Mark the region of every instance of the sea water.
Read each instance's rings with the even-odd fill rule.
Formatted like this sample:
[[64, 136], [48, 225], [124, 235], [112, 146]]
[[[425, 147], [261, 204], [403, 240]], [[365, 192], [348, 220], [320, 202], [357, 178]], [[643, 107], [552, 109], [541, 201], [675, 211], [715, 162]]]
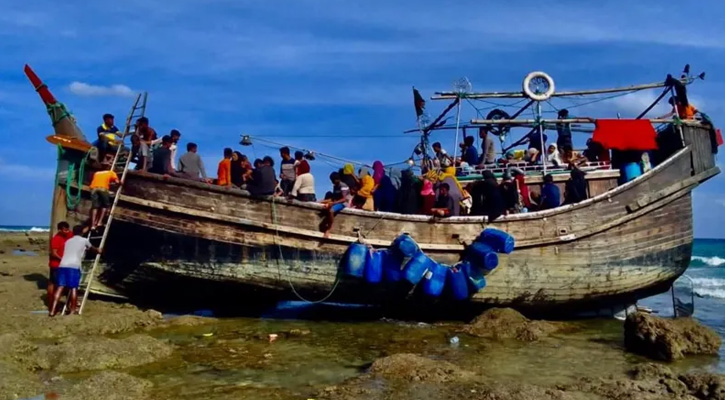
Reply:
[[30, 225], [0, 225], [0, 233], [6, 232], [11, 233], [20, 233], [25, 232], [36, 233], [49, 232], [49, 227], [40, 225], [36, 226]]
[[[725, 339], [725, 239], [695, 239], [691, 263], [685, 274], [692, 279], [695, 298], [694, 297], [695, 310], [694, 317], [701, 322], [715, 330]], [[669, 316], [673, 315], [671, 291], [641, 301], [640, 304], [653, 308], [660, 316]], [[725, 373], [725, 345], [720, 351], [720, 361], [717, 369]]]

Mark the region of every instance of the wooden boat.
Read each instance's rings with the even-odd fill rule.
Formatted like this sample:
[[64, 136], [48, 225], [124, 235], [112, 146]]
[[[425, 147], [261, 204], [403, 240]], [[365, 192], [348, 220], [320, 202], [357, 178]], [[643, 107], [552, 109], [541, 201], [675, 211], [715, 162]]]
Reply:
[[[292, 201], [276, 197], [256, 198], [239, 189], [228, 189], [205, 183], [128, 171], [104, 255], [103, 271], [92, 288], [93, 293], [134, 298], [149, 295], [209, 295], [220, 291], [232, 292], [241, 302], [299, 298], [369, 304], [417, 302], [420, 296], [386, 283], [373, 286], [340, 273], [340, 261], [350, 244], [362, 240], [376, 248], [386, 248], [400, 232], [408, 232], [428, 255], [440, 263], [455, 264], [469, 242], [488, 226], [502, 230], [514, 236], [517, 245], [511, 255], [500, 255], [500, 265], [486, 277], [488, 285], [470, 299], [470, 304], [485, 306], [511, 306], [526, 310], [559, 312], [594, 309], [632, 302], [665, 290], [684, 272], [690, 262], [693, 238], [691, 193], [697, 186], [720, 172], [715, 163], [708, 127], [696, 121], [685, 121], [660, 134], [677, 143], [653, 169], [626, 183], [618, 185], [619, 172], [613, 169], [589, 172], [588, 181], [591, 197], [580, 203], [543, 211], [507, 215], [492, 221], [476, 216], [441, 218], [346, 209], [336, 216], [332, 233], [326, 238], [319, 228], [324, 208], [320, 204]], [[71, 182], [73, 177], [63, 176], [66, 166], [84, 156], [79, 150], [67, 149], [59, 161], [59, 178], [53, 194], [51, 227], [63, 219], [75, 224], [86, 222], [90, 206], [90, 166], [80, 185]], [[80, 200], [72, 210], [68, 207], [67, 190], [80, 190]], [[526, 179], [531, 190], [540, 191], [541, 174]]]

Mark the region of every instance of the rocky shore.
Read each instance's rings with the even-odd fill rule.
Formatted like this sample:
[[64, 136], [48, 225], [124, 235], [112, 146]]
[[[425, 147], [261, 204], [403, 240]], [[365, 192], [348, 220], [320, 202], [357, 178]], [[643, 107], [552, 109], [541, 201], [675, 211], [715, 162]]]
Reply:
[[[0, 399], [26, 399], [45, 394], [45, 398], [76, 399], [183, 399], [187, 398], [324, 399], [457, 399], [477, 400], [592, 399], [676, 399], [725, 400], [725, 378], [681, 363], [683, 358], [712, 357], [721, 344], [718, 336], [692, 319], [666, 320], [643, 314], [632, 315], [623, 326], [605, 320], [605, 326], [617, 329], [613, 335], [601, 335], [591, 323], [533, 321], [510, 309], [491, 309], [469, 323], [424, 324], [387, 322], [352, 323], [263, 321], [256, 319], [221, 320], [188, 316], [169, 318], [154, 310], [142, 310], [130, 305], [91, 300], [82, 316], [47, 317], [44, 301], [47, 235], [4, 234], [0, 236]], [[332, 365], [339, 372], [331, 373], [321, 370]]]

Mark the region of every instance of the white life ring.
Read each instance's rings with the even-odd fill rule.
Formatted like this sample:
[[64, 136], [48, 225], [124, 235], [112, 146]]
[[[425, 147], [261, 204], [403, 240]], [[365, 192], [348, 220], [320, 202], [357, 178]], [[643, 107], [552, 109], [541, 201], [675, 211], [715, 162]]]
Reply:
[[531, 99], [537, 101], [544, 101], [549, 99], [553, 94], [555, 90], [554, 80], [547, 74], [541, 71], [534, 71], [527, 75], [524, 80], [522, 86], [524, 94]]

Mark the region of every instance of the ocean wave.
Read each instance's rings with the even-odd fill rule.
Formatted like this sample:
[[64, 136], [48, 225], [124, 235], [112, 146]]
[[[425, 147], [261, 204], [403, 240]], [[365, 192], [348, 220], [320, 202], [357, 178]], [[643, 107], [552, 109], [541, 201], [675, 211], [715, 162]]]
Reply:
[[725, 258], [717, 257], [719, 256], [708, 257], [696, 256], [692, 256], [690, 261], [702, 263], [703, 264], [709, 266], [717, 267], [725, 264]]
[[725, 299], [725, 288], [696, 288], [695, 291], [696, 294], [703, 297], [710, 297], [722, 299]]
[[725, 279], [713, 278], [692, 278], [693, 284], [696, 288], [725, 288]]
[[50, 232], [49, 228], [46, 228], [33, 226], [31, 227], [0, 227], [0, 232], [9, 232], [13, 233], [22, 232], [30, 232], [37, 233]]

